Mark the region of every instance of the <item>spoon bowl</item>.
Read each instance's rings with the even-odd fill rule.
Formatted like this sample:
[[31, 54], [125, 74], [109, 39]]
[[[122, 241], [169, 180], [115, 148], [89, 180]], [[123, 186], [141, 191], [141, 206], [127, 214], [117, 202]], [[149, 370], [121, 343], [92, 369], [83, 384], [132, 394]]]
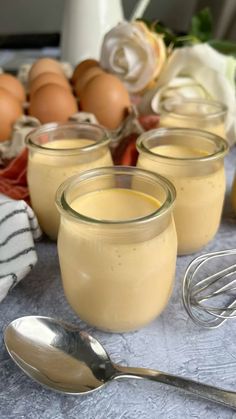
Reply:
[[45, 386], [57, 391], [69, 394], [79, 394], [91, 392], [103, 386], [111, 377], [115, 371], [108, 355], [100, 343], [90, 335], [83, 331], [79, 331], [77, 327], [65, 323], [48, 317], [32, 316], [27, 316], [13, 321], [6, 329], [4, 335], [5, 345], [11, 357], [20, 368], [29, 376]]
[[48, 317], [34, 316], [27, 316], [15, 320], [6, 327], [4, 334], [5, 345], [11, 357], [20, 368], [30, 377], [44, 386], [59, 392], [77, 395], [94, 391], [102, 387], [112, 379], [129, 378], [143, 378], [177, 387], [198, 396], [232, 408], [236, 410], [236, 393], [194, 381], [189, 379], [150, 369], [127, 367], [114, 364], [101, 344], [94, 338], [77, 327]]

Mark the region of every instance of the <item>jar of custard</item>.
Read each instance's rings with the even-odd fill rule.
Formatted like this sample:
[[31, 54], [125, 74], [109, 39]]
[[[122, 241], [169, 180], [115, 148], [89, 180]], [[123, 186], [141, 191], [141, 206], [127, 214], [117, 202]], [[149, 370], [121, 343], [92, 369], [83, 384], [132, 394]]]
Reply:
[[177, 246], [176, 232], [172, 214], [175, 197], [175, 189], [169, 181], [158, 175], [134, 167], [114, 166], [114, 167], [95, 169], [70, 178], [61, 185], [57, 193], [56, 202], [61, 218], [58, 240], [58, 252], [64, 291], [68, 302], [81, 319], [91, 325], [103, 330], [113, 332], [123, 332], [138, 329], [156, 318], [166, 306], [172, 291], [175, 273]]
[[81, 123], [70, 122], [66, 123], [54, 123], [46, 124], [30, 132], [26, 138], [26, 144], [29, 150], [27, 173], [27, 177], [30, 195], [31, 204], [38, 218], [41, 228], [51, 239], [56, 240], [59, 226], [59, 216], [55, 206], [55, 193], [59, 186], [64, 180], [77, 173], [79, 173], [91, 168], [107, 166], [113, 164], [108, 145], [110, 140], [107, 131], [100, 126], [87, 123]]
[[160, 127], [171, 127], [190, 128], [194, 128], [203, 130], [214, 133], [226, 139], [225, 122], [227, 111], [227, 107], [220, 102], [206, 99], [200, 99], [175, 97], [173, 98], [169, 98], [163, 101], [160, 111]]
[[177, 195], [174, 216], [176, 226], [178, 242], [178, 254], [180, 255], [193, 253], [199, 250], [209, 242], [215, 235], [219, 227], [224, 199], [226, 184], [224, 165], [224, 157], [228, 151], [228, 144], [224, 139], [214, 134], [199, 130], [184, 128], [160, 128], [145, 133], [140, 136], [137, 141], [137, 147], [139, 154], [137, 165], [139, 167], [163, 175], [173, 183], [176, 189]]

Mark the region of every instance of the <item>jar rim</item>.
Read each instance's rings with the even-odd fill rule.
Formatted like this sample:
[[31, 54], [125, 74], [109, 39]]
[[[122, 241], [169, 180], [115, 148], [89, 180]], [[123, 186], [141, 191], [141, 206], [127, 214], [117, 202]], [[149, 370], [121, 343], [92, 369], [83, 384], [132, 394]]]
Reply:
[[[25, 139], [25, 143], [28, 148], [45, 154], [52, 155], [56, 153], [59, 155], [74, 155], [81, 154], [96, 150], [102, 146], [108, 145], [111, 140], [109, 136], [108, 131], [105, 127], [95, 124], [87, 122], [76, 122], [72, 121], [67, 123], [56, 122], [45, 124], [41, 126], [34, 129], [28, 133]], [[50, 148], [40, 144], [35, 143], [35, 139], [40, 135], [51, 133], [58, 129], [63, 129], [68, 129], [83, 129], [90, 128], [100, 130], [101, 134], [101, 139], [95, 140], [95, 143], [87, 145], [82, 147], [60, 148]], [[78, 137], [78, 141], [80, 140]]]
[[[221, 158], [222, 158], [227, 154], [229, 150], [229, 146], [226, 140], [219, 136], [210, 132], [198, 129], [190, 128], [176, 128], [159, 128], [151, 130], [145, 132], [139, 136], [136, 143], [136, 147], [138, 152], [147, 154], [153, 158], [163, 159], [163, 161], [178, 162], [207, 162]], [[146, 142], [151, 139], [156, 138], [163, 138], [168, 135], [183, 137], [189, 136], [190, 138], [194, 136], [199, 137], [203, 140], [207, 140], [210, 141], [216, 145], [218, 149], [213, 153], [201, 156], [193, 157], [176, 157], [155, 153], [147, 146]]]
[[[205, 98], [193, 98], [176, 97], [172, 98], [168, 98], [163, 101], [160, 106], [160, 113], [164, 113], [173, 116], [177, 119], [191, 119], [194, 117], [195, 120], [204, 121], [202, 120], [208, 121], [225, 115], [228, 109], [226, 105], [218, 101]], [[187, 105], [193, 104], [204, 105], [212, 106], [210, 107], [215, 108], [215, 110], [206, 114], [194, 115], [188, 112], [177, 112], [171, 109], [171, 106], [177, 106], [182, 104]]]
[[[171, 210], [176, 198], [176, 191], [174, 185], [166, 178], [158, 174], [151, 172], [150, 171], [129, 166], [109, 166], [111, 167], [106, 167], [91, 169], [71, 177], [64, 181], [57, 190], [55, 200], [57, 208], [61, 214], [69, 216], [72, 220], [94, 225], [113, 226], [119, 226], [123, 225], [126, 226], [143, 225], [157, 219], [167, 213]], [[102, 220], [86, 216], [74, 210], [67, 201], [66, 195], [69, 191], [69, 189], [74, 187], [80, 183], [87, 180], [99, 176], [116, 174], [114, 173], [127, 175], [142, 176], [153, 180], [161, 185], [166, 194], [166, 198], [162, 205], [155, 211], [145, 216], [126, 220]]]

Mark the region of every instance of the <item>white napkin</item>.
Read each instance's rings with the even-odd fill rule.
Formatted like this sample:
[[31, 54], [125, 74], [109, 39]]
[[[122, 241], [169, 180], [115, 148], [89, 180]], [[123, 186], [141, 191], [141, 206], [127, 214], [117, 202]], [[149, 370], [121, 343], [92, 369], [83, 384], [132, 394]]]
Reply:
[[22, 200], [19, 201], [13, 200], [3, 195], [0, 195], [0, 301], [2, 301], [10, 290], [24, 277], [25, 277], [37, 262], [37, 256], [33, 242], [41, 237], [41, 231], [37, 220], [31, 208]]

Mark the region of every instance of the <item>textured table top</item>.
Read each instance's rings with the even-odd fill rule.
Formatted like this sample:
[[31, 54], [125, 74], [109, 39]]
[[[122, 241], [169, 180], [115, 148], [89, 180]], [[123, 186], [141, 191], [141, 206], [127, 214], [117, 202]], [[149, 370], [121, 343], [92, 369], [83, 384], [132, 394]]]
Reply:
[[[37, 265], [28, 277], [21, 282], [0, 305], [0, 419], [20, 418], [35, 419], [83, 419], [116, 419], [147, 419], [160, 418], [164, 419], [193, 418], [216, 419], [236, 419], [236, 414], [233, 410], [199, 399], [167, 386], [143, 380], [125, 380], [112, 382], [101, 390], [90, 395], [80, 396], [65, 396], [45, 389], [25, 376], [15, 365], [6, 352], [2, 338], [2, 330], [11, 320], [24, 315], [42, 315], [51, 316], [79, 324], [78, 320], [65, 300], [61, 284], [56, 245], [50, 241], [44, 240], [37, 244], [39, 260]], [[114, 361], [125, 365], [154, 368], [174, 374], [178, 374], [213, 385], [224, 387], [236, 391], [236, 320], [228, 321], [221, 328], [213, 330], [201, 329], [189, 319], [182, 305], [181, 296], [181, 287], [183, 274], [192, 257], [178, 257], [175, 288], [169, 304], [163, 314], [151, 324], [139, 331], [125, 334], [106, 334], [93, 329], [81, 323], [82, 328], [94, 334], [103, 344]], [[211, 251], [236, 247], [236, 219], [234, 219], [226, 198], [226, 206], [220, 229], [214, 240], [204, 250]], [[226, 159], [228, 190], [231, 186], [236, 158], [236, 149]]]

